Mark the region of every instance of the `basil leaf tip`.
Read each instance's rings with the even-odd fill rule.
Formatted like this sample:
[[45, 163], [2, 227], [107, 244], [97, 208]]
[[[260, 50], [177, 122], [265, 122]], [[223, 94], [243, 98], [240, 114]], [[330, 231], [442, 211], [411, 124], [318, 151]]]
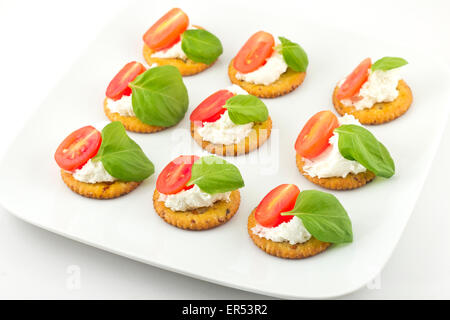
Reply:
[[307, 230], [312, 236], [321, 241], [335, 243], [347, 243], [353, 241], [353, 234], [351, 221], [346, 211], [337, 198], [333, 194], [315, 190], [306, 190], [301, 192], [297, 198], [294, 208], [290, 211], [282, 214], [285, 215], [294, 215], [301, 219], [303, 224]]
[[228, 109], [228, 114], [230, 118], [233, 123], [239, 125], [246, 124], [252, 122], [265, 122], [268, 118], [268, 110], [265, 104], [258, 98], [254, 96], [250, 95], [236, 95], [226, 101], [224, 108]]
[[206, 30], [200, 29], [191, 29], [185, 31], [182, 35], [182, 39], [181, 46], [183, 51], [188, 58], [196, 62], [203, 63], [209, 65], [213, 63], [223, 52], [223, 48], [221, 43], [219, 39], [214, 35]]
[[187, 111], [189, 102], [188, 93], [178, 69], [173, 66], [168, 65], [164, 66], [160, 66], [148, 69], [128, 85], [132, 88], [132, 106], [137, 118], [147, 124], [155, 126], [169, 127], [178, 123], [185, 115]]
[[376, 175], [381, 177], [388, 178], [392, 177], [395, 173], [395, 165], [393, 159], [384, 145], [376, 139], [370, 131], [361, 126], [355, 125], [343, 125], [334, 130], [339, 134], [338, 146], [339, 151], [343, 157], [349, 160], [354, 160], [358, 162]]
[[211, 194], [222, 193], [232, 191], [241, 188], [245, 185], [239, 170], [236, 166], [222, 159], [215, 156], [205, 156], [196, 161], [195, 162], [192, 167], [191, 178], [187, 185], [191, 185], [195, 184], [204, 192]]
[[376, 63], [372, 64], [371, 69], [373, 71], [379, 70], [386, 71], [404, 66], [405, 65], [409, 63], [404, 59], [399, 57], [384, 57], [374, 62]]
[[147, 157], [137, 143], [127, 136], [123, 123], [116, 121], [105, 126], [102, 131], [102, 142], [99, 150], [97, 154], [93, 159], [95, 161], [101, 161], [106, 171], [112, 176], [122, 181], [128, 182], [129, 181], [139, 182], [144, 180], [154, 173], [154, 165]]
[[279, 37], [281, 44], [279, 48], [287, 65], [292, 69], [297, 72], [305, 72], [309, 63], [307, 54], [304, 50], [300, 45], [289, 40], [283, 37]]

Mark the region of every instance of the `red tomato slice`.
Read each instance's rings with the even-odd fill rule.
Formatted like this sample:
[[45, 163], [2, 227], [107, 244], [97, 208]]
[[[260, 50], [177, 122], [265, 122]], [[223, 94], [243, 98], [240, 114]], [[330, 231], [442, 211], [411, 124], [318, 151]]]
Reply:
[[236, 56], [233, 65], [236, 70], [242, 73], [248, 73], [253, 71], [257, 69], [266, 63], [266, 59], [272, 55], [274, 49], [273, 48], [275, 44], [274, 37], [269, 33], [263, 31], [259, 31], [250, 37], [249, 39], [240, 50]]
[[165, 194], [175, 194], [183, 190], [183, 189], [187, 190], [193, 187], [191, 186], [187, 187], [186, 184], [190, 180], [191, 176], [192, 167], [195, 161], [200, 158], [197, 156], [179, 156], [167, 165], [158, 176], [156, 184], [156, 188], [160, 193]]
[[79, 129], [72, 133], [60, 144], [55, 153], [54, 157], [59, 167], [68, 171], [73, 171], [82, 167], [90, 159], [96, 155], [100, 147], [102, 140], [101, 133], [92, 126], [86, 126]]
[[134, 61], [125, 65], [117, 74], [112, 80], [109, 84], [106, 91], [106, 96], [111, 99], [115, 100], [119, 100], [123, 95], [131, 95], [131, 88], [127, 85], [132, 81], [139, 75], [147, 70], [141, 63]]
[[368, 71], [372, 64], [370, 58], [367, 58], [360, 63], [356, 68], [346, 79], [344, 83], [340, 86], [336, 95], [336, 98], [340, 100], [350, 98], [357, 94], [362, 86], [367, 80], [369, 75], [369, 71]]
[[193, 111], [190, 116], [190, 121], [195, 122], [195, 121], [208, 122], [214, 122], [218, 120], [222, 114], [227, 110], [223, 107], [228, 99], [234, 96], [234, 94], [227, 90], [220, 90], [215, 93], [211, 95], [198, 105]]
[[334, 129], [338, 127], [339, 123], [337, 117], [330, 111], [322, 111], [317, 113], [311, 118], [308, 121], [300, 133], [296, 141], [295, 146], [296, 152], [303, 157], [311, 159], [322, 153], [329, 145], [329, 140], [333, 133]]
[[281, 213], [289, 211], [293, 209], [300, 191], [296, 185], [292, 184], [282, 184], [271, 191], [266, 195], [255, 210], [255, 220], [261, 225], [265, 227], [275, 227], [284, 222], [290, 221], [294, 216], [282, 216]]
[[188, 28], [189, 24], [189, 18], [181, 9], [177, 8], [173, 8], [168, 12], [161, 18], [144, 34], [143, 39], [146, 45], [152, 50], [157, 51], [170, 47], [174, 44], [179, 41], [181, 34]]

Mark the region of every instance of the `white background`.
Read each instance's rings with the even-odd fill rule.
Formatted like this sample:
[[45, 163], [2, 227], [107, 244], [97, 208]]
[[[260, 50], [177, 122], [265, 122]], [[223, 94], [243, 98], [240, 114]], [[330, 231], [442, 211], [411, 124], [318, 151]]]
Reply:
[[[0, 208], [0, 298], [109, 299], [258, 299], [266, 297], [199, 281], [139, 263], [74, 242], [22, 222]], [[96, 35], [123, 7], [124, 1], [113, 0], [81, 1], [9, 1], [1, 0], [0, 5], [0, 106], [2, 120], [0, 127], [0, 158], [6, 153], [8, 146], [32, 113], [68, 69], [73, 61], [95, 40]], [[446, 132], [421, 196], [402, 237], [389, 262], [374, 283], [343, 298], [365, 299], [432, 298], [450, 298], [450, 200], [448, 191], [450, 154], [450, 125]], [[441, 56], [450, 64], [450, 18], [450, 1], [361, 1], [305, 1], [303, 6], [311, 15], [320, 17], [324, 24], [356, 29], [370, 35], [381, 35], [390, 40], [415, 42], [428, 52], [431, 58]], [[77, 266], [81, 272], [80, 288], [68, 287], [70, 266]], [[433, 112], [433, 105], [428, 108]]]

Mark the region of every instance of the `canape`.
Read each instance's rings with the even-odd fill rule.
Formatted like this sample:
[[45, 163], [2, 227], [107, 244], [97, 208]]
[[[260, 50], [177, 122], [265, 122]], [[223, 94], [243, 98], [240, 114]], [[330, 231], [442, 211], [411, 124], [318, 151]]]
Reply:
[[141, 149], [132, 139], [128, 137], [124, 128], [120, 122], [112, 122], [103, 128], [102, 133], [92, 126], [86, 126], [71, 133], [58, 147], [54, 157], [61, 170], [61, 175], [64, 182], [72, 191], [86, 197], [100, 199], [109, 199], [118, 197], [128, 193], [136, 188], [154, 172], [154, 166]]
[[254, 244], [267, 253], [281, 258], [292, 259], [300, 259], [310, 257], [321, 253], [334, 243], [344, 243], [353, 241], [352, 225], [347, 213], [336, 197], [328, 193], [315, 190], [306, 190], [301, 192], [295, 184], [282, 184], [270, 191], [248, 217], [248, 233]]
[[272, 126], [272, 121], [268, 114], [267, 108], [263, 102], [256, 97], [247, 94], [247, 92], [235, 84], [230, 87], [216, 92], [204, 100], [190, 115], [191, 127], [191, 134], [195, 141], [204, 149], [209, 152], [224, 156], [235, 156], [248, 153], [258, 148], [270, 137]]
[[240, 194], [239, 189], [245, 185], [237, 167], [215, 156], [200, 157], [193, 156], [179, 156], [168, 164], [163, 170], [158, 177], [153, 197], [153, 202], [156, 213], [166, 222], [181, 229], [196, 230], [204, 230], [213, 228], [223, 224], [231, 219], [238, 210], [240, 203]]
[[374, 137], [372, 133], [363, 127], [353, 115], [345, 115], [338, 118], [330, 111], [321, 111], [310, 118], [300, 133], [295, 143], [296, 157], [296, 164], [302, 175], [310, 181], [322, 187], [337, 190], [345, 190], [354, 189], [365, 185], [377, 176], [388, 178], [392, 177], [395, 172], [394, 162], [385, 146]]
[[143, 37], [144, 44], [143, 53], [145, 59], [150, 66], [155, 63], [158, 65], [172, 65], [179, 69], [180, 73], [184, 76], [193, 75], [203, 71], [211, 66], [223, 52], [222, 44], [216, 36], [199, 26], [190, 25], [188, 16], [180, 8], [174, 8], [169, 11], [152, 26], [148, 30]]
[[109, 84], [107, 88], [103, 106], [106, 116], [112, 121], [120, 121], [128, 131], [143, 133], [152, 133], [160, 131], [177, 124], [184, 116], [187, 110], [189, 101], [186, 87], [178, 70], [172, 66], [163, 66], [159, 67], [154, 65], [147, 70], [141, 63], [134, 61], [125, 65], [116, 75]]
[[231, 82], [238, 85], [251, 94], [263, 98], [274, 98], [288, 93], [292, 91], [302, 84], [306, 75], [306, 71], [308, 64], [308, 59], [307, 55], [301, 46], [283, 37], [279, 37], [279, 41], [275, 41], [274, 36], [264, 31], [260, 31], [251, 36], [235, 57], [229, 64], [228, 73]]
[[372, 64], [370, 57], [364, 60], [358, 66], [352, 73], [338, 83], [333, 92], [333, 103], [337, 111], [340, 115], [351, 114], [363, 124], [382, 124], [393, 120], [401, 116], [410, 108], [413, 98], [411, 89], [402, 78], [399, 68], [408, 63], [404, 59], [395, 57], [385, 57]]

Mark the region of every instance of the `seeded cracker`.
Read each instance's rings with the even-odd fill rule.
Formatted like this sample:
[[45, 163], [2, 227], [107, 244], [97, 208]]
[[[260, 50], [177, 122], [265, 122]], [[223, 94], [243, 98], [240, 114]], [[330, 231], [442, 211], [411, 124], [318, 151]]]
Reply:
[[178, 228], [192, 230], [205, 230], [213, 228], [225, 223], [232, 218], [239, 208], [240, 202], [240, 192], [237, 190], [231, 192], [230, 198], [229, 202], [222, 200], [215, 203], [210, 207], [196, 209], [189, 211], [173, 211], [165, 206], [164, 202], [160, 201], [159, 200], [160, 193], [155, 189], [153, 197], [153, 203], [155, 210], [160, 217], [168, 223]]
[[250, 94], [262, 98], [273, 98], [284, 95], [292, 91], [302, 84], [306, 75], [306, 72], [296, 72], [289, 67], [286, 72], [282, 74], [278, 80], [273, 83], [269, 85], [255, 84], [237, 79], [236, 76], [237, 71], [233, 65], [234, 58], [230, 63], [228, 69], [228, 74], [230, 79], [232, 83], [238, 85], [245, 90]]
[[96, 183], [92, 184], [79, 181], [74, 178], [72, 174], [65, 171], [61, 169], [61, 175], [64, 182], [71, 190], [85, 197], [99, 199], [110, 199], [119, 197], [128, 193], [132, 191], [138, 187], [141, 182], [125, 182], [121, 181]]
[[296, 163], [299, 170], [303, 176], [313, 183], [320, 186], [324, 188], [335, 190], [348, 190], [358, 188], [363, 186], [371, 181], [375, 178], [375, 174], [370, 171], [361, 172], [357, 174], [349, 173], [345, 178], [339, 177], [322, 178], [314, 177], [309, 176], [303, 169], [304, 163], [302, 156], [296, 154]]

